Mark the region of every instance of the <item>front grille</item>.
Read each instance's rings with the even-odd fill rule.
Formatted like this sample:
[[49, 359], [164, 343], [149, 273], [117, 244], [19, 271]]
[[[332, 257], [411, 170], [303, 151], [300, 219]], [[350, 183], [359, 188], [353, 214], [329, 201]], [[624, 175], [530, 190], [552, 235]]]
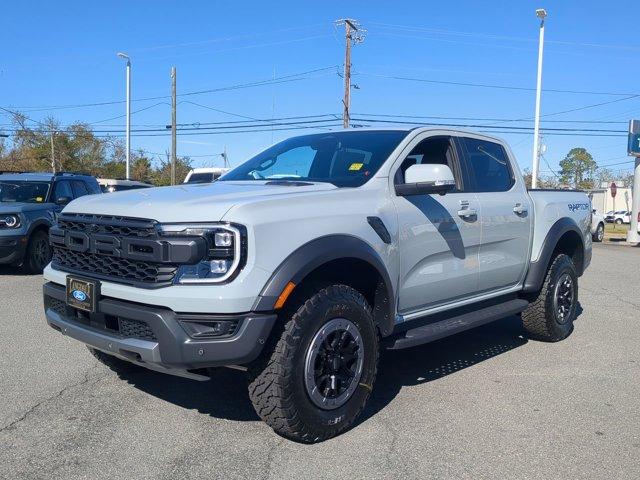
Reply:
[[47, 296], [48, 302], [48, 307], [55, 312], [62, 316], [66, 315], [67, 307], [66, 302], [57, 299], [49, 296], [48, 298]]
[[134, 338], [153, 341], [157, 341], [155, 334], [146, 322], [130, 319], [118, 318], [119, 328], [119, 332], [123, 337]]
[[177, 270], [177, 266], [138, 261], [98, 254], [76, 252], [55, 246], [52, 260], [55, 266], [59, 266], [72, 271], [84, 272], [91, 276], [108, 277], [120, 282], [124, 281], [145, 283], [164, 284], [171, 283]]
[[81, 214], [66, 214], [58, 219], [58, 227], [67, 230], [72, 230], [78, 232], [103, 234], [132, 237], [149, 238], [154, 237], [158, 234], [155, 225], [157, 223], [152, 220], [140, 219], [135, 219], [127, 217]]
[[183, 254], [179, 250], [180, 246], [167, 245], [172, 241], [161, 238], [157, 229], [157, 222], [153, 220], [111, 216], [83, 214], [61, 214], [58, 219], [57, 225], [49, 231], [53, 248], [52, 266], [60, 270], [84, 275], [94, 278], [143, 287], [157, 287], [170, 285], [173, 281], [179, 266], [170, 258], [171, 252], [178, 252], [183, 258], [195, 255], [198, 251], [196, 247], [184, 247], [192, 249]]

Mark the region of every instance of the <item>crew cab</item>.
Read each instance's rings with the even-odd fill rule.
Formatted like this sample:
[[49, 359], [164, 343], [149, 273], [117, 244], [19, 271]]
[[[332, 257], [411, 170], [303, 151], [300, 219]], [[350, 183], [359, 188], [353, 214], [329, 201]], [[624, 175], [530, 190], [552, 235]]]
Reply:
[[591, 261], [591, 202], [580, 191], [528, 191], [511, 150], [504, 141], [490, 136], [448, 129], [419, 128], [400, 130], [347, 130], [294, 137], [274, 145], [212, 183], [148, 189], [78, 199], [67, 206], [49, 233], [54, 250], [52, 263], [45, 269], [44, 301], [47, 323], [63, 334], [84, 342], [98, 359], [115, 369], [129, 362], [149, 369], [206, 381], [208, 369], [221, 366], [244, 367], [249, 373], [249, 396], [259, 416], [282, 436], [301, 442], [318, 442], [341, 433], [357, 419], [374, 387], [380, 349], [404, 349], [427, 343], [506, 316], [520, 314], [524, 328], [532, 338], [553, 342], [569, 337], [578, 308], [578, 280]]
[[24, 270], [30, 273], [39, 273], [51, 261], [51, 249], [49, 245], [48, 234], [49, 227], [55, 222], [55, 217], [63, 207], [75, 198], [100, 192], [96, 179], [88, 175], [65, 172], [52, 173], [24, 172], [0, 172], [0, 265], [22, 266]]

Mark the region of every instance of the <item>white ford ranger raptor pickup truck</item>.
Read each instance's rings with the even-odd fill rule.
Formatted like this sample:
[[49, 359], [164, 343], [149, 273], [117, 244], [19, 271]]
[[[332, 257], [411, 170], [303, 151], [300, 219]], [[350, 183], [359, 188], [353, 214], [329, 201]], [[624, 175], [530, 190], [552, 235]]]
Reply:
[[504, 141], [488, 136], [447, 129], [417, 128], [400, 130], [356, 130], [304, 135], [278, 143], [224, 175], [215, 183], [156, 188], [79, 198], [68, 205], [50, 230], [54, 258], [45, 271], [44, 304], [48, 324], [61, 333], [85, 343], [98, 359], [113, 368], [129, 363], [203, 381], [213, 366], [244, 366], [249, 375], [249, 396], [259, 416], [281, 435], [300, 442], [318, 442], [337, 435], [351, 425], [363, 409], [374, 385], [380, 349], [403, 349], [429, 342], [517, 313], [531, 338], [556, 342], [570, 335], [578, 306], [578, 280], [591, 261], [591, 204], [586, 194], [576, 191], [528, 191], [513, 155]]

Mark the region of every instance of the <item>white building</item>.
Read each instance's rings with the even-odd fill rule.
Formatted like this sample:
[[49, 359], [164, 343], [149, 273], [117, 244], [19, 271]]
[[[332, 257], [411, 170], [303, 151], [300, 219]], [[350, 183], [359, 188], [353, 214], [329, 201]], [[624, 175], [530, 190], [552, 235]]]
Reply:
[[630, 211], [632, 203], [632, 189], [627, 187], [618, 187], [616, 196], [615, 198], [611, 196], [611, 189], [609, 185], [605, 188], [601, 188], [588, 190], [586, 192], [591, 199], [593, 208], [597, 210], [598, 213], [605, 213], [611, 211], [618, 211], [623, 210]]

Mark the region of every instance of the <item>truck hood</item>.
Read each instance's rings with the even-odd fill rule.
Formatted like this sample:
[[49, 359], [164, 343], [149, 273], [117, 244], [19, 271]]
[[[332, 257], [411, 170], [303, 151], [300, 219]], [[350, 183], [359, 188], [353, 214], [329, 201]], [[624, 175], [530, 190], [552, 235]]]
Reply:
[[52, 204], [48, 203], [34, 203], [12, 202], [0, 202], [0, 214], [15, 213], [34, 211], [42, 210], [46, 210], [52, 208]]
[[326, 183], [314, 183], [302, 186], [279, 184], [270, 184], [266, 181], [217, 181], [212, 183], [202, 184], [186, 184], [170, 187], [160, 187], [86, 196], [73, 201], [64, 209], [63, 213], [82, 213], [154, 219], [160, 222], [196, 222], [219, 221], [234, 205], [258, 202], [266, 197], [279, 196], [289, 196], [293, 198], [318, 192], [336, 189], [334, 185]]

